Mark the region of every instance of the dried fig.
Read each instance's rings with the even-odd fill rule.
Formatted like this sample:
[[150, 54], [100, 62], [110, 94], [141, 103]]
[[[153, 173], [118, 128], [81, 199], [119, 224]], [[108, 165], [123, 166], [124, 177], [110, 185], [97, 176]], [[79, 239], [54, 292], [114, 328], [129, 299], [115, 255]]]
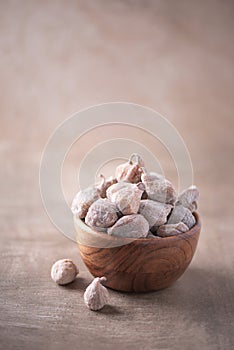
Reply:
[[117, 179], [113, 177], [112, 176], [106, 179], [104, 175], [100, 174], [101, 181], [100, 184], [99, 184], [95, 187], [101, 190], [100, 195], [102, 198], [106, 198], [106, 192], [109, 187], [114, 184], [117, 183]]
[[[138, 212], [141, 198], [142, 194], [144, 191], [145, 187], [142, 183], [134, 184], [127, 183], [122, 187], [119, 185], [124, 183], [117, 183], [108, 188], [107, 193], [107, 198], [113, 203], [115, 203], [119, 211], [124, 215], [136, 214]], [[116, 191], [114, 190], [117, 189]]]
[[108, 234], [114, 236], [122, 237], [135, 238], [146, 237], [149, 231], [149, 225], [147, 221], [142, 215], [138, 214], [131, 214], [133, 215], [128, 215], [124, 216], [117, 221], [112, 227], [108, 229]]
[[176, 200], [177, 195], [176, 191], [171, 182], [167, 180], [158, 174], [154, 173], [147, 173], [145, 169], [143, 168], [142, 167], [143, 174], [142, 172], [141, 179], [144, 184], [149, 199], [160, 202], [169, 204], [173, 204]]
[[158, 226], [162, 225], [167, 222], [167, 217], [169, 214], [172, 208], [172, 206], [168, 204], [163, 203], [154, 201], [148, 199], [146, 200], [141, 200], [140, 202], [139, 213], [144, 216], [147, 221], [148, 221], [149, 225], [150, 228], [154, 226]]
[[91, 204], [95, 202], [96, 200], [100, 198], [101, 193], [100, 189], [99, 189], [95, 187], [90, 187], [85, 189], [78, 192], [74, 198], [71, 207], [72, 213], [77, 217], [82, 218], [80, 219], [85, 218], [86, 215]]
[[108, 199], [104, 199], [100, 198], [92, 204], [89, 208], [89, 209], [85, 218], [85, 223], [94, 229], [98, 231], [102, 231], [105, 232], [107, 228], [112, 226], [118, 219], [118, 210], [115, 204], [111, 203]]
[[116, 168], [116, 172], [115, 175], [118, 181], [124, 181], [132, 183], [136, 183], [140, 182], [141, 176], [141, 169], [144, 165], [144, 163], [141, 157], [137, 154], [132, 154], [130, 157], [128, 162], [121, 164]]
[[199, 192], [197, 187], [193, 185], [183, 191], [178, 197], [176, 204], [180, 204], [187, 208], [192, 212], [194, 212], [197, 208], [197, 203], [199, 196]]
[[103, 277], [100, 277], [102, 278], [96, 277], [93, 281], [86, 289], [86, 290], [84, 294], [84, 301], [86, 305], [90, 310], [97, 311], [103, 308], [108, 302], [110, 297], [109, 298], [109, 293], [107, 289], [101, 283], [105, 282], [107, 278]]
[[188, 226], [182, 222], [180, 222], [176, 224], [170, 224], [162, 225], [158, 228], [157, 233], [158, 236], [162, 237], [166, 237], [181, 234], [179, 233], [183, 233], [189, 230]]
[[169, 218], [167, 222], [167, 224], [178, 224], [176, 223], [182, 222], [186, 224], [189, 228], [190, 229], [196, 222], [195, 218], [189, 209], [186, 208], [181, 205], [176, 205], [172, 211]]

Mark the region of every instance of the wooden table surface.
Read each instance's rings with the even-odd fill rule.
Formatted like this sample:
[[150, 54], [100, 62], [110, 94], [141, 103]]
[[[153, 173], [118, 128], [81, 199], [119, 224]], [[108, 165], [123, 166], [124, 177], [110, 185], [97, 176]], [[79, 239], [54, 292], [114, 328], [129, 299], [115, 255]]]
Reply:
[[[234, 2], [229, 0], [181, 1], [57, 1], [10, 1], [0, 1], [0, 89], [0, 153], [1, 157], [0, 208], [0, 257], [0, 348], [5, 349], [123, 349], [182, 349], [229, 350], [234, 348], [234, 253], [233, 213], [234, 193], [233, 189], [234, 117], [234, 48], [233, 44], [234, 22]], [[89, 311], [83, 303], [83, 291], [92, 279], [80, 258], [76, 245], [56, 230], [45, 213], [40, 197], [38, 176], [41, 154], [50, 135], [63, 120], [81, 108], [108, 101], [130, 101], [155, 108], [172, 122], [186, 141], [193, 163], [196, 183], [201, 193], [199, 210], [202, 220], [202, 232], [196, 254], [188, 270], [172, 287], [159, 292], [135, 295], [111, 291], [111, 304], [98, 313]], [[50, 268], [53, 262], [62, 257], [72, 258], [80, 268], [80, 277], [68, 287], [59, 287], [50, 280]]]

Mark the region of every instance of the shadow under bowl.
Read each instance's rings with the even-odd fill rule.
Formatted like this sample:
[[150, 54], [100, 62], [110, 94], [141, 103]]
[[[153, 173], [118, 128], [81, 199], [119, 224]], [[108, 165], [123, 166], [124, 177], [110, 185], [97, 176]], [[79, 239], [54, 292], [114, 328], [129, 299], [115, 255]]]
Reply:
[[112, 237], [105, 234], [93, 230], [85, 224], [82, 220], [74, 218], [74, 222], [77, 234], [77, 240], [80, 253], [85, 264], [93, 276], [98, 277], [105, 276], [107, 280], [104, 285], [117, 291], [130, 292], [146, 292], [159, 290], [168, 287], [172, 284], [184, 273], [191, 261], [195, 252], [199, 237], [201, 228], [201, 224], [198, 214], [194, 213], [196, 220], [196, 224], [188, 231], [175, 236], [149, 238], [131, 239]]

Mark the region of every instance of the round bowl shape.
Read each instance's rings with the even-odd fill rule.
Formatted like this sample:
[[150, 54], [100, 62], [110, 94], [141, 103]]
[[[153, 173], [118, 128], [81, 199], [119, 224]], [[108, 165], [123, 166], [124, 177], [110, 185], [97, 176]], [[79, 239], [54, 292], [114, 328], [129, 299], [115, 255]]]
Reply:
[[[137, 239], [133, 240], [129, 243], [121, 246], [109, 247], [104, 248], [95, 246], [90, 246], [79, 242], [78, 245], [81, 256], [86, 266], [93, 276], [98, 277], [105, 276], [107, 280], [104, 285], [115, 290], [127, 292], [143, 292], [154, 291], [166, 288], [175, 282], [184, 272], [190, 263], [195, 252], [201, 228], [201, 224], [197, 213], [193, 213], [196, 219], [196, 224], [188, 231], [175, 236]], [[92, 230], [80, 220], [75, 219], [75, 225], [78, 234], [87, 227], [86, 236], [92, 239]], [[94, 231], [94, 235], [108, 236], [108, 240], [114, 238], [102, 233], [98, 233]]]

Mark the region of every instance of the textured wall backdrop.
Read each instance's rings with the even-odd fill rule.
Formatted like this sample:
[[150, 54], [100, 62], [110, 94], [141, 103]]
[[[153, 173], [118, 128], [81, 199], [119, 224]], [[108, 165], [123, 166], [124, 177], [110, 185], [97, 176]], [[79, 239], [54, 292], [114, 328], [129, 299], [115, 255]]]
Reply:
[[[61, 349], [65, 347], [85, 349], [134, 349], [203, 349], [207, 350], [230, 349], [234, 347], [233, 332], [233, 274], [234, 262], [233, 211], [234, 193], [233, 189], [234, 73], [234, 2], [227, 0], [169, 1], [165, 0], [109, 1], [25, 1], [1, 1], [0, 2], [0, 181], [1, 262], [0, 267], [0, 349]], [[85, 286], [91, 281], [91, 277], [82, 263], [75, 245], [57, 232], [48, 219], [42, 205], [38, 185], [38, 174], [41, 154], [48, 138], [61, 121], [82, 108], [107, 101], [125, 101], [138, 103], [154, 108], [174, 124], [186, 142], [193, 161], [195, 180], [201, 191], [200, 209], [203, 227], [197, 253], [189, 270], [173, 287], [161, 292], [136, 296], [111, 292], [111, 306], [101, 313], [90, 313], [83, 304], [82, 295]], [[50, 265], [58, 258], [69, 256], [80, 266], [81, 280], [66, 290], [56, 286], [49, 280]], [[66, 195], [71, 196], [74, 188], [70, 180], [72, 167], [82, 152], [76, 148], [67, 159], [65, 173]], [[159, 144], [155, 151], [167, 169], [167, 159]], [[83, 141], [89, 143], [91, 138]]]

